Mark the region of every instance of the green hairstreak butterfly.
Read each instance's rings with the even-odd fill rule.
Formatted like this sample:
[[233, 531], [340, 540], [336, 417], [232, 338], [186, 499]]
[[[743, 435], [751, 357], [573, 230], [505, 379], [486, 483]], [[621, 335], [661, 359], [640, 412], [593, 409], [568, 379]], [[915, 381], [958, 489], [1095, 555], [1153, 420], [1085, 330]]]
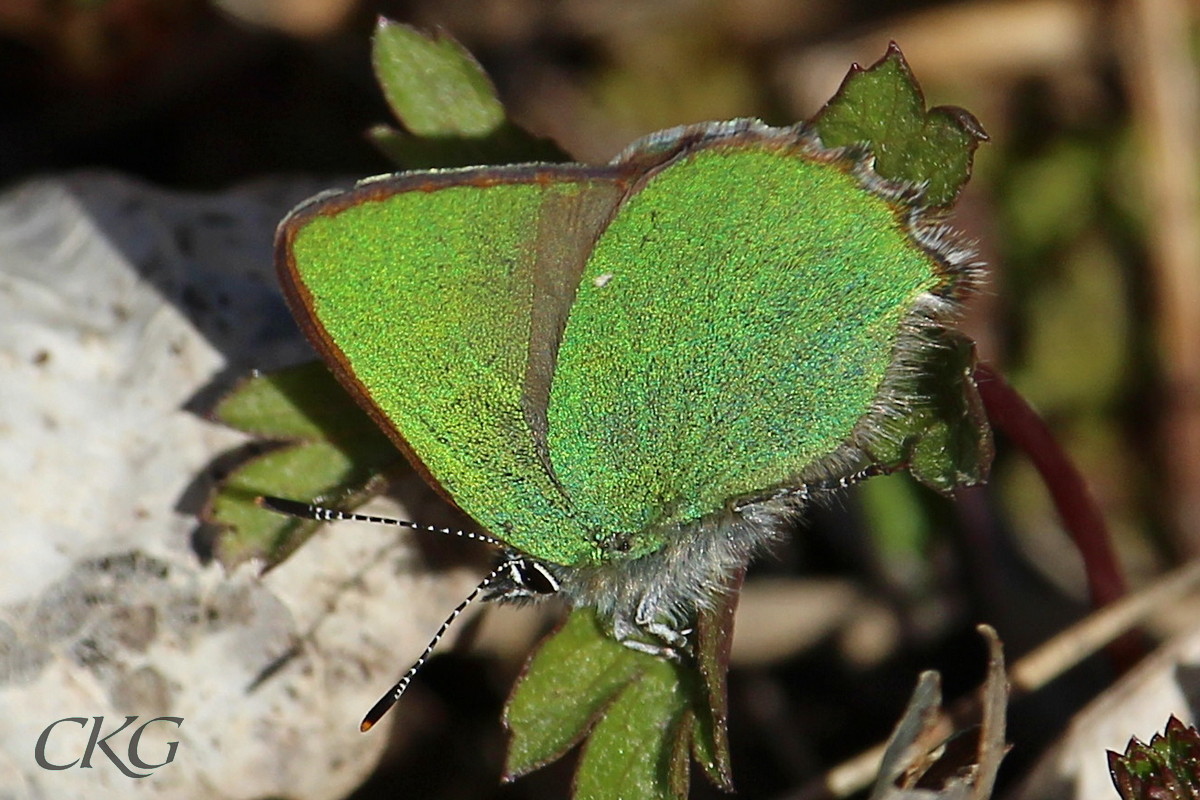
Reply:
[[[905, 380], [929, 354], [929, 328], [943, 324], [976, 275], [973, 252], [921, 204], [920, 190], [878, 178], [865, 152], [827, 149], [805, 127], [772, 128], [751, 119], [670, 129], [638, 141], [607, 166], [536, 164], [402, 173], [364, 180], [348, 192], [322, 194], [297, 208], [281, 224], [277, 238], [278, 268], [287, 299], [309, 338], [341, 381], [436, 489], [480, 524], [501, 549], [500, 563], [474, 593], [505, 601], [559, 594], [575, 605], [594, 605], [623, 644], [667, 656], [686, 646], [685, 629], [731, 573], [776, 536], [813, 496], [882, 471], [865, 453], [909, 403]], [[363, 723], [369, 728], [402, 693], [429, 650]], [[269, 499], [276, 510], [322, 518], [353, 516]]]

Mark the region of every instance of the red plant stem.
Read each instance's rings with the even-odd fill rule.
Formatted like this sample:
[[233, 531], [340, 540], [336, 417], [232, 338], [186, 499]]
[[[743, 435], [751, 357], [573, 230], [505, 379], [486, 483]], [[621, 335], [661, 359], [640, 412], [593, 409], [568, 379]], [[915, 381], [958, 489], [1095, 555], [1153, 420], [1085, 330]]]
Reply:
[[[1050, 493], [1061, 520], [1076, 546], [1084, 563], [1092, 603], [1097, 609], [1120, 598], [1126, 593], [1125, 581], [1116, 559], [1106, 522], [1084, 479], [1055, 438], [1046, 423], [1015, 389], [988, 364], [980, 363], [975, 368], [974, 377], [990, 422], [1030, 457]], [[1123, 672], [1145, 653], [1140, 639], [1124, 637], [1111, 644], [1108, 651], [1116, 667]]]

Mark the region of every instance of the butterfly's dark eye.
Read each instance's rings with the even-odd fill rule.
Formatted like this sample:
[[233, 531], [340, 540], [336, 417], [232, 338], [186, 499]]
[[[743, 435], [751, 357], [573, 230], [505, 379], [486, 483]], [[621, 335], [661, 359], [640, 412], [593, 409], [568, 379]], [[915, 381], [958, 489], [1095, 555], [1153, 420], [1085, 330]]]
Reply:
[[607, 547], [609, 550], [621, 553], [626, 553], [631, 551], [633, 547], [633, 536], [628, 533], [611, 534], [608, 538]]
[[560, 584], [545, 566], [536, 562], [525, 560], [521, 560], [513, 563], [519, 576], [519, 583], [531, 592], [538, 594], [554, 594], [559, 590]]

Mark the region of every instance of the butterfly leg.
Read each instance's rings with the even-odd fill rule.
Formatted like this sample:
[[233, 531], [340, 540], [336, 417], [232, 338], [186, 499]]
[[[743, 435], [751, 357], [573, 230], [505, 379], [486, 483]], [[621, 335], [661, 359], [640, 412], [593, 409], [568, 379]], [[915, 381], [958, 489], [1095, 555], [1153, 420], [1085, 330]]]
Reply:
[[644, 625], [644, 630], [668, 644], [664, 649], [670, 651], [669, 657], [675, 660], [681, 660], [683, 654], [690, 653], [690, 643], [687, 636], [691, 633], [691, 629], [678, 630], [666, 624], [657, 622], [649, 622]]
[[[641, 652], [679, 662], [691, 651], [688, 636], [690, 629], [680, 630], [673, 626], [660, 621], [655, 596], [647, 595], [639, 604], [631, 620], [627, 614], [616, 612], [613, 619], [613, 636], [626, 647]], [[647, 638], [657, 640], [651, 643]]]
[[680, 630], [673, 626], [657, 621], [660, 617], [659, 610], [661, 598], [655, 593], [648, 593], [639, 602], [635, 616], [635, 625], [640, 629], [654, 636], [671, 648], [686, 652], [689, 648], [687, 635], [691, 630]]
[[[623, 615], [616, 615], [613, 621], [613, 637], [627, 648], [654, 656], [677, 661], [681, 661], [681, 653], [686, 651], [687, 640], [680, 633], [661, 623], [636, 624]], [[652, 643], [645, 640], [647, 633], [663, 643]]]

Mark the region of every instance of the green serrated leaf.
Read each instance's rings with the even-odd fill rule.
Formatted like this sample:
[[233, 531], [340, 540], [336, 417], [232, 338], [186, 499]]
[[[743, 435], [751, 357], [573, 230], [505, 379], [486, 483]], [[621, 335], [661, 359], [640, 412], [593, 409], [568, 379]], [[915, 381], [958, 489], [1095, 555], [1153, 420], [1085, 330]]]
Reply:
[[959, 487], [977, 485], [986, 482], [994, 452], [990, 426], [973, 377], [977, 360], [974, 341], [955, 331], [942, 331], [937, 335], [940, 342], [938, 356], [919, 377], [919, 393], [927, 402], [927, 423], [914, 448], [909, 461], [909, 470], [920, 482], [942, 493], [948, 493]]
[[374, 436], [387, 441], [378, 427], [344, 390], [324, 365], [319, 362], [310, 362], [263, 375], [257, 375], [240, 382], [220, 400], [212, 413], [214, 419], [230, 427], [262, 437], [286, 440], [344, 439]]
[[429, 35], [408, 26], [380, 19], [373, 45], [374, 69], [389, 105], [405, 130], [401, 131], [386, 125], [376, 125], [367, 135], [396, 167], [407, 170], [527, 162], [561, 162], [569, 158], [552, 140], [535, 137], [508, 121], [490, 80], [471, 54], [451, 37], [443, 33]]
[[320, 523], [284, 516], [261, 508], [254, 503], [258, 496], [268, 495], [351, 508], [383, 490], [379, 475], [396, 472], [403, 464], [402, 456], [384, 440], [391, 451], [345, 450], [329, 442], [313, 442], [280, 447], [242, 463], [221, 482], [211, 498], [203, 517], [205, 521], [221, 528], [215, 548], [219, 559], [228, 569], [253, 557], [265, 560], [268, 568], [281, 562], [301, 545]]
[[667, 800], [686, 796], [687, 782], [679, 777], [686, 768], [690, 731], [686, 730], [691, 699], [679, 667], [663, 659], [651, 658], [637, 679], [629, 682], [596, 723], [581, 755], [574, 782], [574, 799], [582, 800]]
[[593, 609], [576, 609], [561, 628], [545, 640], [529, 662], [506, 707], [504, 721], [511, 734], [504, 780], [511, 780], [557, 759], [587, 735], [575, 780], [575, 798], [662, 798], [686, 796], [689, 776], [688, 754], [693, 735], [697, 690], [693, 671], [660, 658], [637, 652], [615, 641], [601, 626]]
[[505, 769], [506, 780], [514, 779], [561, 757], [585, 735], [605, 708], [623, 688], [660, 659], [634, 651], [620, 644], [605, 633], [591, 609], [576, 609], [568, 618], [564, 625], [545, 640], [529, 661], [509, 700], [504, 713], [504, 724], [511, 733]]
[[494, 132], [504, 123], [506, 115], [490, 80], [470, 52], [451, 37], [441, 33], [428, 35], [412, 27], [379, 18], [373, 43], [372, 60], [377, 79], [396, 118], [414, 135], [426, 138], [482, 138]]
[[931, 206], [949, 206], [970, 177], [975, 148], [988, 137], [976, 119], [963, 109], [943, 105], [926, 111], [925, 99], [898, 46], [892, 43], [884, 57], [869, 68], [852, 67], [835, 95], [810, 122], [826, 146], [835, 147], [865, 145], [875, 155], [875, 172], [886, 178], [926, 186], [925, 199]]
[[910, 404], [908, 413], [893, 422], [889, 438], [871, 446], [871, 455], [881, 464], [904, 464], [918, 481], [940, 493], [947, 494], [956, 488], [986, 483], [994, 450], [990, 426], [973, 377], [976, 360], [974, 342], [956, 331], [943, 330], [936, 333], [936, 345], [920, 373], [912, 377], [913, 385], [906, 390], [919, 400]]
[[202, 517], [220, 529], [215, 551], [227, 568], [252, 558], [263, 558], [269, 567], [277, 564], [297, 549], [316, 528], [318, 523], [286, 517], [260, 508], [254, 503], [257, 496], [272, 495], [298, 500], [347, 506], [357, 505], [382, 489], [379, 475], [394, 475], [406, 465], [402, 455], [366, 413], [351, 399], [322, 364], [309, 363], [243, 381], [219, 402], [212, 416], [220, 422], [264, 438], [289, 442], [287, 446], [271, 448], [240, 463], [218, 484]]
[[[532, 658], [505, 708], [505, 723], [511, 734], [505, 773], [508, 781], [559, 758], [588, 735], [576, 780], [577, 797], [685, 797], [690, 777], [688, 752], [693, 752], [713, 784], [731, 791], [732, 785], [725, 720], [727, 711], [725, 681], [734, 612], [742, 575], [740, 571], [713, 609], [704, 613], [698, 623], [697, 659], [699, 671], [632, 650], [610, 638], [591, 609], [576, 609], [558, 631], [547, 638]], [[633, 751], [624, 742], [640, 741]]]

